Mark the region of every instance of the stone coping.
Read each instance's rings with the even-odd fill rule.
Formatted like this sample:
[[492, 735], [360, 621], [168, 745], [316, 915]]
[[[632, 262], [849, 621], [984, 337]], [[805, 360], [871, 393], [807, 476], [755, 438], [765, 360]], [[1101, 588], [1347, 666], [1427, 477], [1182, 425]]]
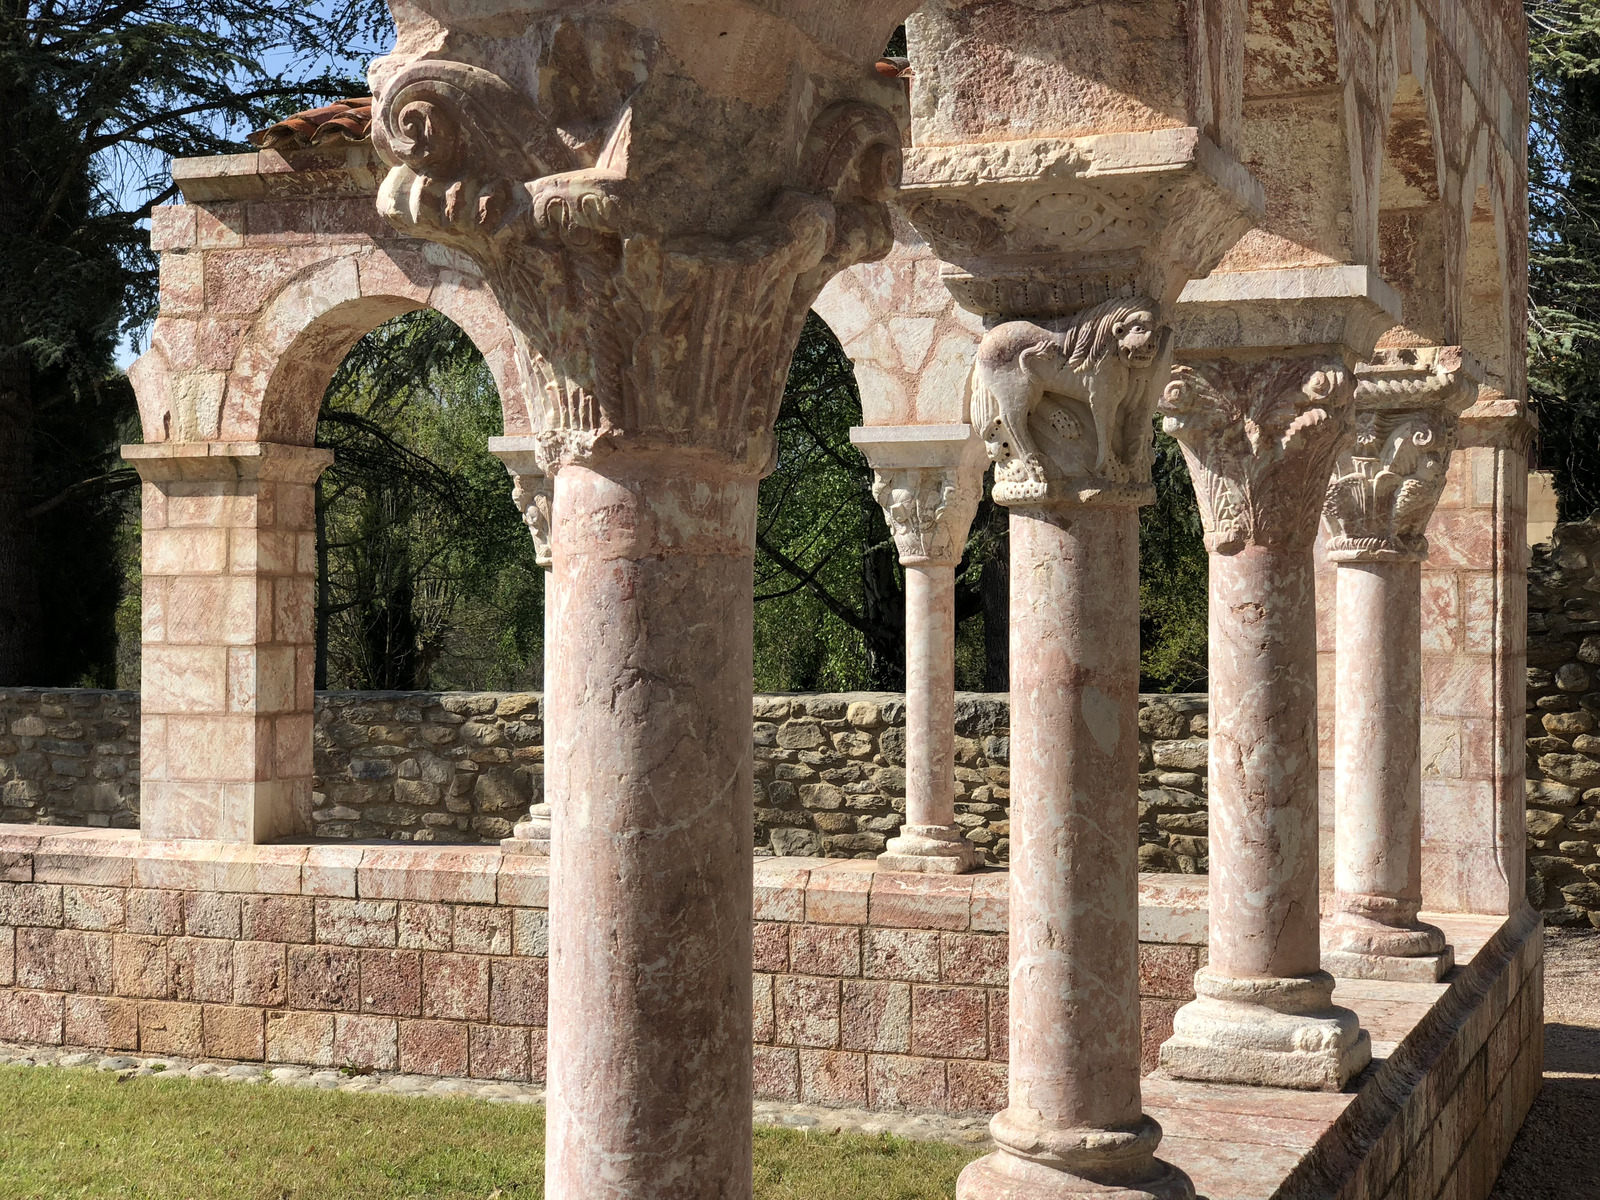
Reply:
[[[259, 894], [548, 907], [548, 858], [507, 852], [495, 845], [442, 845], [336, 840], [248, 845], [201, 841], [142, 839], [136, 830], [0, 824], [0, 882], [150, 888]], [[874, 860], [773, 857], [754, 860], [754, 915], [757, 920], [981, 932], [1007, 932], [1009, 871], [995, 867], [956, 877], [880, 871]], [[1140, 878], [1140, 941], [1202, 945], [1206, 940], [1209, 883], [1203, 875], [1147, 875]]]

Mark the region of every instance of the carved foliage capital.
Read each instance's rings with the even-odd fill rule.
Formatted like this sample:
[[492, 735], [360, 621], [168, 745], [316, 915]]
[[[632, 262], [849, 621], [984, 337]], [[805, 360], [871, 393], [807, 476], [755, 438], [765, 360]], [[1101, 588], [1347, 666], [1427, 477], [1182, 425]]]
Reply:
[[513, 502], [521, 513], [533, 539], [538, 566], [547, 570], [553, 566], [552, 537], [552, 523], [554, 488], [554, 478], [547, 474], [529, 474], [513, 472]]
[[965, 464], [952, 466], [879, 468], [875, 471], [873, 495], [882, 508], [903, 565], [957, 565], [962, 557], [971, 525], [981, 499], [981, 474]]
[[1178, 366], [1160, 401], [1165, 430], [1180, 442], [1190, 469], [1206, 531], [1205, 542], [1211, 553], [1232, 554], [1252, 545], [1309, 548], [1313, 541], [1332, 460], [1349, 433], [1355, 380], [1343, 363], [1322, 358], [1275, 356], [1241, 361], [1219, 359]]
[[[478, 262], [532, 364], [542, 391], [541, 454], [552, 462], [583, 460], [630, 444], [710, 450], [751, 471], [765, 471], [775, 449], [771, 431], [793, 349], [810, 305], [829, 277], [850, 264], [886, 254], [894, 240], [885, 201], [899, 183], [900, 129], [886, 110], [858, 101], [838, 101], [819, 112], [799, 149], [791, 182], [729, 237], [701, 231], [658, 190], [672, 171], [636, 161], [632, 100], [612, 112], [604, 135], [578, 145], [518, 88], [476, 65], [424, 58], [386, 74], [375, 106], [375, 143], [392, 167], [379, 192], [379, 210], [401, 231], [454, 247]], [[717, 147], [707, 147], [711, 170], [737, 171], [738, 161], [716, 162]]]
[[1445, 485], [1450, 458], [1458, 436], [1460, 412], [1467, 407], [1477, 390], [1456, 349], [1444, 348], [1417, 361], [1412, 351], [1403, 362], [1392, 352], [1358, 368], [1353, 439], [1337, 457], [1324, 505], [1329, 557], [1338, 561], [1423, 560], [1429, 551], [1425, 531]]
[[1050, 328], [1022, 320], [997, 326], [981, 342], [970, 383], [970, 417], [995, 465], [994, 499], [1002, 505], [1027, 505], [1084, 502], [1139, 504], [1148, 502], [1152, 463], [1150, 422], [1161, 387], [1169, 377], [1173, 340], [1156, 303], [1147, 297], [1132, 297], [1100, 304]]

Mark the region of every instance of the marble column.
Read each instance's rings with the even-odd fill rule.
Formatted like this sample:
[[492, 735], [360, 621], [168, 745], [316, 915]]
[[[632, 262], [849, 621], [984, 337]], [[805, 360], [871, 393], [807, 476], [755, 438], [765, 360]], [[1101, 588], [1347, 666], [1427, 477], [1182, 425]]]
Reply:
[[143, 478], [142, 589], [141, 837], [253, 844], [312, 832], [316, 553], [314, 483], [334, 458], [330, 450], [255, 441], [130, 444], [121, 451]]
[[1237, 352], [1180, 365], [1161, 402], [1165, 427], [1183, 446], [1200, 504], [1210, 559], [1210, 962], [1195, 975], [1197, 999], [1177, 1012], [1173, 1037], [1161, 1046], [1161, 1067], [1181, 1078], [1335, 1090], [1370, 1060], [1370, 1041], [1353, 1012], [1332, 1004], [1333, 978], [1321, 969], [1319, 943], [1315, 611], [1312, 549], [1329, 470], [1350, 429], [1354, 376], [1348, 357], [1323, 347], [1299, 353]]
[[1338, 458], [1326, 501], [1327, 555], [1336, 565], [1335, 882], [1334, 914], [1322, 927], [1322, 965], [1335, 976], [1434, 983], [1454, 964], [1442, 930], [1417, 920], [1422, 901], [1421, 689], [1421, 568], [1429, 553], [1425, 531], [1444, 486], [1461, 413], [1477, 393], [1457, 347], [1380, 352], [1374, 361], [1357, 369], [1355, 439]]
[[878, 859], [880, 870], [956, 874], [976, 868], [982, 855], [955, 822], [954, 735], [955, 575], [979, 501], [987, 462], [982, 443], [965, 424], [854, 428], [850, 437], [875, 470], [874, 495], [883, 509], [906, 575], [906, 822]]
[[375, 64], [374, 144], [392, 167], [379, 193], [379, 210], [401, 229], [471, 256], [485, 274], [539, 378], [538, 464], [553, 477], [552, 556], [561, 626], [547, 679], [549, 788], [557, 807], [551, 842], [546, 1196], [553, 1200], [748, 1200], [752, 1191], [752, 596], [757, 484], [775, 458], [774, 424], [790, 359], [812, 301], [835, 271], [887, 253], [892, 243], [887, 202], [900, 178], [902, 131], [878, 101], [899, 86], [870, 67], [913, 0], [735, 2], [602, 4], [527, 0], [499, 5], [494, 23], [465, 0], [395, 5], [400, 50]]
[[[536, 436], [506, 436], [489, 438], [489, 451], [502, 461], [513, 480], [513, 501], [528, 528], [534, 544], [536, 563], [542, 568], [544, 609], [542, 718], [547, 748], [558, 740], [553, 728], [556, 714], [550, 708], [548, 687], [553, 665], [553, 647], [559, 625], [551, 540], [551, 517], [555, 482], [538, 463]], [[551, 775], [547, 757], [543, 783], [544, 795], [513, 828], [513, 837], [501, 839], [502, 850], [512, 853], [549, 855], [551, 842]]]

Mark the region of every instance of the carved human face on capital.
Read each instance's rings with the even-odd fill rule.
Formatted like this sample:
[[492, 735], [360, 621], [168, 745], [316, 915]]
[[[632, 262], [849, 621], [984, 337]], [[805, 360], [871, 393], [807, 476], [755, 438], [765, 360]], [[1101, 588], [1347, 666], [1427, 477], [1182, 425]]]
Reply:
[[1156, 314], [1148, 311], [1141, 311], [1129, 315], [1117, 324], [1114, 329], [1120, 354], [1128, 365], [1137, 369], [1151, 366], [1157, 357], [1160, 349], [1162, 334]]

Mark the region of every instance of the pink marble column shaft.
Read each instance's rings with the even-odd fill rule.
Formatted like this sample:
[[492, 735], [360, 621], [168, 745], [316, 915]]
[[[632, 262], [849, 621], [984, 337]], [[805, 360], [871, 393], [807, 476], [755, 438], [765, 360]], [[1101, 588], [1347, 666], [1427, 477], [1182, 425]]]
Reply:
[[556, 479], [555, 565], [562, 618], [546, 692], [555, 723], [547, 768], [560, 801], [551, 858], [549, 1021], [549, 1102], [546, 1195], [553, 1200], [747, 1200], [751, 1193], [752, 1072], [752, 745], [751, 741], [753, 553], [757, 482], [710, 454], [617, 450], [587, 465], [565, 464]]
[[1421, 906], [1421, 708], [1420, 561], [1342, 562], [1337, 567], [1337, 712], [1335, 736], [1336, 810], [1335, 914], [1326, 931], [1324, 962], [1335, 975], [1390, 975], [1375, 958], [1429, 959], [1413, 965], [1415, 978], [1431, 983], [1445, 964], [1433, 961], [1446, 949], [1443, 932], [1416, 919]]
[[957, 1188], [961, 1200], [1092, 1196], [1193, 1196], [1187, 1177], [1154, 1157], [1162, 1130], [1142, 1112], [1137, 952], [1138, 636], [1138, 517], [1132, 505], [1089, 505], [1014, 511], [1011, 518], [1012, 760], [1010, 931], [1009, 1104], [990, 1124], [1001, 1150], [967, 1167]]
[[907, 832], [919, 826], [952, 827], [954, 822], [954, 688], [955, 586], [953, 565], [938, 563], [923, 563], [904, 567], [906, 592], [907, 706], [906, 716]]
[[1312, 559], [1306, 548], [1254, 545], [1231, 555], [1210, 556], [1210, 876], [1211, 882], [1210, 967], [1223, 974], [1241, 977], [1290, 977], [1319, 972], [1318, 852], [1315, 620]]

